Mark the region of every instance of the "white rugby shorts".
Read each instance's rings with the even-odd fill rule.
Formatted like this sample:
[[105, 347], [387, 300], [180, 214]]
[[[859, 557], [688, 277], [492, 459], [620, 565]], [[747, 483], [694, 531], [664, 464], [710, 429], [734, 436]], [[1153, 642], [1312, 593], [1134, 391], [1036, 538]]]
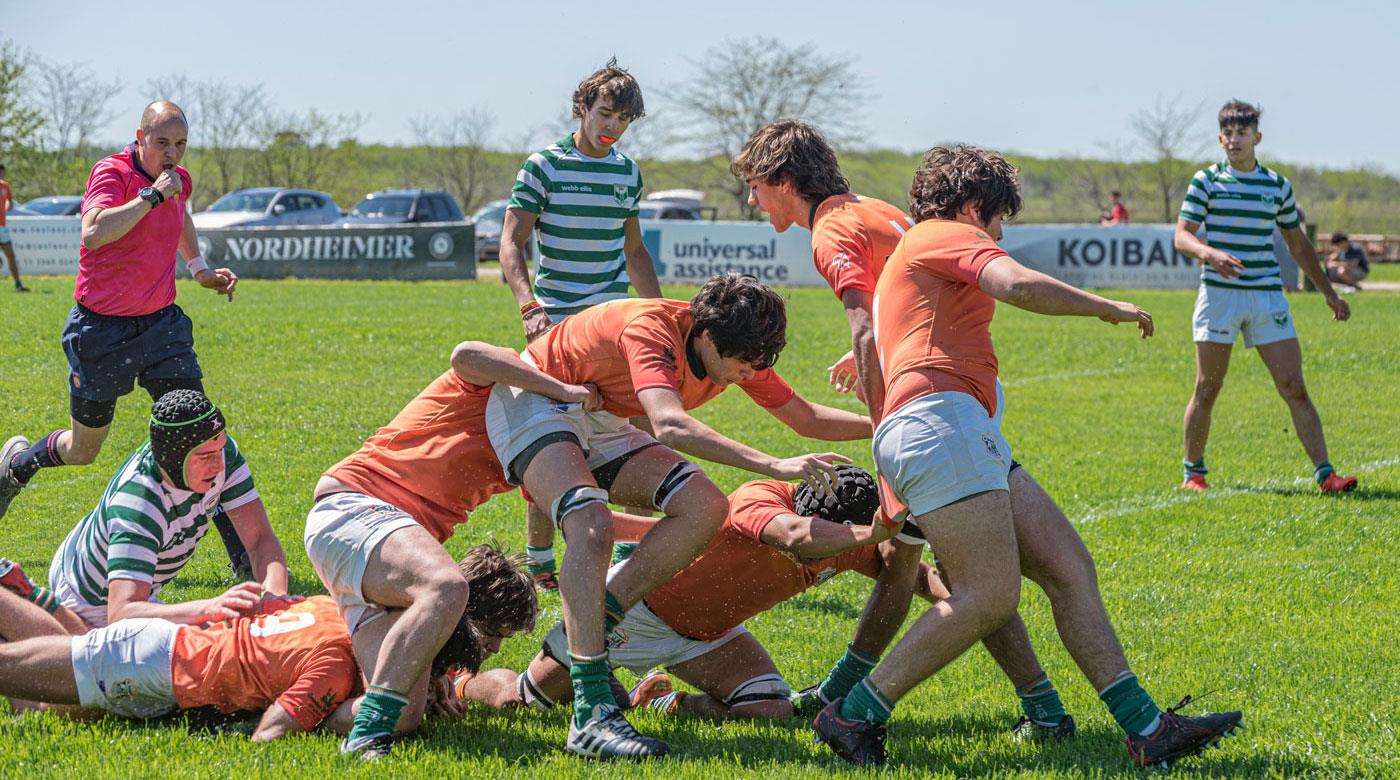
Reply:
[[162, 619], [133, 617], [71, 638], [71, 660], [80, 702], [83, 706], [99, 708], [125, 718], [146, 719], [168, 714], [178, 708], [172, 682], [171, 665], [174, 641], [181, 626]]
[[362, 592], [362, 584], [370, 557], [384, 539], [397, 530], [419, 524], [411, 515], [386, 502], [358, 492], [338, 492], [324, 497], [315, 504], [308, 515], [304, 536], [305, 548], [316, 572], [339, 607], [352, 635], [360, 628], [385, 614], [385, 608], [367, 601]]
[[1202, 285], [1199, 290], [1194, 312], [1193, 327], [1193, 340], [1197, 342], [1233, 344], [1242, 332], [1245, 347], [1249, 348], [1289, 339], [1296, 339], [1297, 335], [1287, 298], [1280, 290], [1243, 290]]

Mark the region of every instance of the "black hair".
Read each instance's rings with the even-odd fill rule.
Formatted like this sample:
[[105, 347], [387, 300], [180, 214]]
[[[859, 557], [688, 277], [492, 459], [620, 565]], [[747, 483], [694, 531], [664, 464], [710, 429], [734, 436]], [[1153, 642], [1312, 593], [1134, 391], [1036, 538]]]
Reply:
[[708, 332], [720, 356], [742, 360], [761, 368], [772, 367], [785, 345], [786, 318], [783, 298], [752, 275], [731, 273], [712, 276], [691, 299], [692, 337], [697, 338]]

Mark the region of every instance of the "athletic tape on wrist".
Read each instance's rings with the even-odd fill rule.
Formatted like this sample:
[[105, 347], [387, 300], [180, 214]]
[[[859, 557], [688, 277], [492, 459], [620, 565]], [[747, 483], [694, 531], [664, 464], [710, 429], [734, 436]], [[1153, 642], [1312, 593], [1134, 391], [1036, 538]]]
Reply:
[[196, 255], [186, 261], [186, 266], [192, 276], [197, 275], [200, 271], [209, 270], [209, 266], [201, 255]]

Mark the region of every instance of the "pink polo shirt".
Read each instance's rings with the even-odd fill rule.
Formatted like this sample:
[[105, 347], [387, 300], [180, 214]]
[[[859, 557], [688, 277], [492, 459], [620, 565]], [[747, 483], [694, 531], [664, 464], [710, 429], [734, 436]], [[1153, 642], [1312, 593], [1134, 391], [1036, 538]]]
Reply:
[[[192, 178], [185, 168], [177, 166], [175, 170], [182, 180], [182, 193], [146, 213], [132, 229], [122, 237], [95, 250], [82, 245], [74, 296], [77, 302], [96, 313], [118, 316], [137, 316], [152, 313], [173, 303], [176, 297], [175, 264], [178, 244], [184, 225], [186, 204], [192, 192]], [[91, 208], [110, 208], [120, 206], [139, 196], [137, 191], [154, 183], [154, 178], [141, 168], [136, 158], [134, 145], [128, 145], [123, 151], [100, 160], [91, 172], [80, 211], [83, 215]]]

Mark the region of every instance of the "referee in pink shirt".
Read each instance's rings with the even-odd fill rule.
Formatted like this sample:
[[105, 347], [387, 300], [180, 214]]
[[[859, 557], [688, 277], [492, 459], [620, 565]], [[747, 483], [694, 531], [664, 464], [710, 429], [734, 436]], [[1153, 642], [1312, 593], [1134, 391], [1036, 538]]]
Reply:
[[[112, 424], [117, 400], [139, 384], [156, 400], [173, 389], [203, 390], [202, 374], [193, 346], [192, 323], [176, 303], [175, 268], [177, 249], [199, 285], [232, 298], [238, 277], [227, 268], [210, 269], [199, 254], [195, 227], [185, 208], [193, 188], [189, 172], [178, 164], [186, 150], [188, 127], [183, 111], [171, 101], [156, 101], [145, 107], [135, 141], [121, 152], [102, 159], [92, 169], [81, 208], [82, 226], [79, 269], [72, 308], [63, 332], [62, 344], [68, 360], [71, 428], [52, 431], [33, 445], [22, 435], [9, 439], [0, 451], [0, 517], [16, 494], [43, 468], [93, 463]], [[214, 517], [236, 572], [247, 567], [247, 555], [225, 514]]]

